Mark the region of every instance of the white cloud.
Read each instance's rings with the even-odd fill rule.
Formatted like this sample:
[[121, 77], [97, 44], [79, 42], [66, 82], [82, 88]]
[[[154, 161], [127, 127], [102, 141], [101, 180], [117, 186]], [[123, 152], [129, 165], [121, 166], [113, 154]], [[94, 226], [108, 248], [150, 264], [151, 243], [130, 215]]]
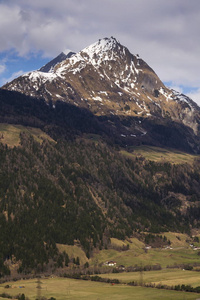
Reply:
[[16, 1], [10, 0], [2, 0], [0, 6], [0, 36], [1, 40], [0, 51], [8, 50], [13, 48], [22, 56], [32, 53], [42, 51], [44, 56], [53, 56], [59, 54], [63, 49], [68, 48], [74, 51], [78, 51], [101, 38], [107, 36], [113, 35], [133, 53], [139, 53], [142, 58], [154, 69], [162, 81], [170, 81], [177, 85], [190, 85], [194, 87], [200, 86], [199, 69], [200, 71], [200, 62], [199, 58], [200, 48], [199, 30], [200, 26], [200, 0], [195, 0], [191, 1], [185, 0], [173, 0], [168, 1], [162, 0], [89, 0], [20, 0]]
[[16, 6], [14, 6], [10, 7], [4, 4], [0, 4], [0, 37], [1, 41], [0, 46], [0, 51], [11, 50], [9, 49], [16, 48], [18, 51], [23, 43], [25, 30], [23, 22], [21, 22], [20, 13], [20, 8]]
[[193, 100], [200, 106], [200, 88], [196, 90], [188, 93], [186, 94]]

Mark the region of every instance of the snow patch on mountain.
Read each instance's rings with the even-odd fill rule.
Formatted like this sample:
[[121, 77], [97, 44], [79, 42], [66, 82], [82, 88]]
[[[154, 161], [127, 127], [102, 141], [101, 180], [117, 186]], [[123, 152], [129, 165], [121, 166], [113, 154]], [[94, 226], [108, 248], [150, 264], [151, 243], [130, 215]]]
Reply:
[[122, 49], [123, 56], [125, 55], [124, 46], [123, 49], [117, 40], [115, 38], [111, 37], [112, 38], [106, 38], [102, 39], [97, 42], [93, 44], [88, 47], [84, 48], [81, 52], [82, 52], [88, 55], [90, 61], [94, 64], [95, 64], [99, 65], [102, 61], [102, 60], [106, 61], [107, 60], [111, 60], [115, 58], [115, 54], [116, 50], [120, 51]]
[[57, 76], [56, 74], [52, 73], [47, 73], [38, 71], [35, 71], [27, 73], [21, 76], [23, 77], [27, 77], [33, 82], [37, 81], [37, 82], [41, 83], [45, 83], [46, 81], [50, 81], [50, 82], [54, 80]]

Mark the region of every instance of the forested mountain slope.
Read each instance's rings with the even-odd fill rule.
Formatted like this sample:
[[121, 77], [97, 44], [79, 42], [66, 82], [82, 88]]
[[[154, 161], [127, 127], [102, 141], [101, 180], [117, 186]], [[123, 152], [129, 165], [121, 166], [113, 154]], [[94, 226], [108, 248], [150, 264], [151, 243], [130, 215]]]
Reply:
[[[95, 248], [100, 249], [107, 247], [111, 237], [122, 239], [144, 231], [152, 232], [177, 231], [190, 233], [191, 229], [199, 227], [200, 205], [200, 159], [197, 155], [187, 163], [168, 162], [165, 158], [159, 162], [148, 160], [142, 155], [132, 155], [136, 146], [147, 145], [173, 148], [174, 153], [178, 149], [191, 154], [200, 154], [199, 107], [189, 98], [165, 87], [152, 69], [140, 58], [131, 54], [128, 49], [118, 43], [115, 38], [101, 40], [69, 58], [55, 64], [51, 70], [44, 72], [36, 71], [22, 76], [0, 89], [0, 269], [0, 276], [10, 272], [4, 263], [8, 260], [18, 262], [20, 272], [29, 272], [34, 269], [42, 270], [53, 263], [53, 268], [58, 267], [60, 258], [56, 244], [77, 244], [84, 249], [88, 258]], [[7, 144], [4, 134], [8, 130], [7, 124], [19, 125], [17, 132], [8, 133], [17, 135], [17, 143]], [[27, 126], [34, 129], [32, 135]]]
[[0, 150], [0, 162], [1, 166], [0, 177], [0, 225], [1, 235], [0, 256], [3, 261], [13, 255], [22, 262], [20, 270], [24, 271], [35, 267], [39, 264], [46, 264], [50, 258], [57, 258], [56, 243], [67, 244], [73, 244], [75, 240], [80, 242], [88, 257], [91, 255], [93, 247], [101, 248], [108, 244], [110, 237], [124, 238], [131, 235], [136, 231], [144, 230], [155, 232], [173, 230], [189, 232], [191, 227], [199, 227], [200, 163], [197, 159], [193, 165], [173, 165], [166, 162], [160, 163], [146, 161], [143, 157], [132, 159], [126, 158], [114, 148], [108, 145], [99, 138], [95, 141], [85, 136], [72, 139], [58, 139], [56, 143], [46, 140], [41, 143], [35, 141], [32, 136], [21, 133], [21, 146], [10, 148], [2, 144]]

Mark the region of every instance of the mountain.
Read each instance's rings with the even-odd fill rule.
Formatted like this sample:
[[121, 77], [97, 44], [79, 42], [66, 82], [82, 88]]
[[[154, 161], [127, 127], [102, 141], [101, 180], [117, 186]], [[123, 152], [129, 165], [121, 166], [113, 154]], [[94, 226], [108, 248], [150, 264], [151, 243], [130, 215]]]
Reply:
[[[190, 233], [193, 228], [200, 228], [200, 202], [200, 165], [199, 156], [195, 156], [182, 153], [183, 158], [180, 164], [178, 149], [193, 153], [200, 153], [199, 126], [199, 107], [189, 98], [165, 87], [153, 70], [138, 56], [133, 54], [113, 38], [101, 40], [66, 59], [51, 65], [48, 72], [36, 71], [24, 75], [5, 85], [0, 91], [0, 272], [0, 277], [10, 272], [9, 267], [17, 262], [18, 272], [27, 273], [54, 269], [63, 265], [67, 253], [59, 253], [57, 244], [78, 245], [84, 250], [88, 258], [99, 249], [106, 249], [112, 236], [119, 239], [136, 235], [140, 236], [141, 231], [158, 233], [170, 230]], [[154, 154], [148, 160], [137, 151], [146, 145], [162, 146], [156, 150], [161, 157], [159, 161], [154, 160]], [[165, 156], [165, 147], [173, 147], [172, 158], [169, 162]]]
[[[124, 144], [131, 144], [144, 143], [164, 146], [177, 147], [184, 150], [197, 153], [200, 151], [200, 138], [199, 131], [200, 109], [197, 104], [188, 97], [166, 87], [161, 81], [153, 70], [137, 55], [131, 54], [128, 49], [119, 43], [114, 37], [102, 39], [59, 63], [55, 64], [52, 69], [44, 67], [39, 70], [23, 75], [9, 83], [3, 86], [3, 88], [11, 91], [17, 91], [36, 98], [43, 98], [48, 103], [55, 105], [56, 101], [67, 103], [89, 110], [96, 116], [112, 121], [115, 129], [111, 128], [115, 136], [118, 134], [118, 138], [124, 137]], [[119, 119], [126, 119], [129, 126], [124, 126]], [[179, 137], [177, 142], [176, 136], [181, 136], [181, 143]], [[47, 72], [40, 72], [45, 70], [50, 70]]]

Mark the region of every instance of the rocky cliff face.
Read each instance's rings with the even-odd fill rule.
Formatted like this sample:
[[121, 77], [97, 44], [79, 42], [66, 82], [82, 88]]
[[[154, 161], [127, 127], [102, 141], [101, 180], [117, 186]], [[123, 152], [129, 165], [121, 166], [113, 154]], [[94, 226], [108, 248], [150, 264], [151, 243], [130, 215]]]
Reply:
[[131, 54], [128, 49], [119, 43], [115, 38], [111, 37], [100, 40], [79, 52], [67, 58], [56, 64], [46, 72], [42, 69], [24, 75], [5, 85], [3, 89], [18, 91], [27, 95], [37, 97], [43, 98], [48, 102], [54, 103], [58, 100], [64, 102], [88, 109], [97, 116], [108, 116], [113, 115], [121, 117], [138, 117], [150, 119], [154, 119], [171, 120], [183, 124], [192, 129], [196, 136], [199, 132], [199, 124], [200, 108], [188, 97], [166, 87], [161, 81], [154, 71], [137, 55]]

